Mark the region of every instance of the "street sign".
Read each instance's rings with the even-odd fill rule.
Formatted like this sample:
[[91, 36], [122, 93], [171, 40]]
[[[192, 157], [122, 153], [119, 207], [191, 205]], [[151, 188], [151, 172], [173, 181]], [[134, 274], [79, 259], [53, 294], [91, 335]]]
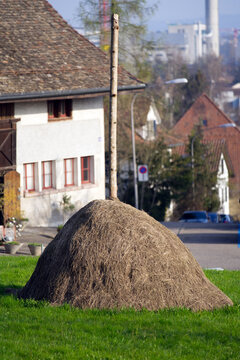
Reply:
[[139, 182], [144, 182], [148, 181], [148, 166], [146, 165], [139, 165], [138, 168], [138, 178]]

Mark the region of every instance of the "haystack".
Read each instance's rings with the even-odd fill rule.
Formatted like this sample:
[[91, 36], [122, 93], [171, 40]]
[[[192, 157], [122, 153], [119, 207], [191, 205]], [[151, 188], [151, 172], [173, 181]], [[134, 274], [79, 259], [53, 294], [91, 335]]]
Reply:
[[206, 278], [200, 266], [186, 247], [176, 235], [145, 213], [119, 201], [103, 200], [97, 200], [90, 203], [75, 214], [66, 224], [61, 231], [47, 247], [39, 259], [35, 270], [27, 284], [19, 293], [22, 298], [44, 299], [54, 304], [62, 304], [66, 302], [81, 308], [116, 308], [131, 307], [137, 309], [145, 308], [151, 310], [174, 307], [185, 307], [194, 310], [208, 310], [232, 305], [232, 301]]

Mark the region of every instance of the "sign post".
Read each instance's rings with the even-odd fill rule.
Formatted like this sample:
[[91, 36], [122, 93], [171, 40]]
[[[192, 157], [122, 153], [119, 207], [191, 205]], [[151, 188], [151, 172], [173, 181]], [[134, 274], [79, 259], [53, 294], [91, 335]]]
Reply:
[[148, 166], [146, 165], [139, 165], [138, 168], [138, 181], [141, 182], [147, 182], [148, 180]]

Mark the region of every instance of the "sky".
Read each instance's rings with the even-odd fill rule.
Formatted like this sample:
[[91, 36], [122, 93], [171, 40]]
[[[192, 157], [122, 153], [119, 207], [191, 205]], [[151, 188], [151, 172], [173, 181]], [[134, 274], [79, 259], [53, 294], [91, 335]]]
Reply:
[[[205, 22], [204, 18], [205, 16], [205, 0], [147, 0], [147, 4], [159, 3], [158, 9], [154, 15], [149, 18], [148, 27], [150, 31], [164, 30], [169, 23], [185, 23], [198, 21]], [[240, 27], [240, 0], [219, 0], [219, 7], [220, 27], [228, 28], [235, 27]], [[48, 0], [51, 5], [61, 14], [63, 18], [69, 22], [72, 26], [79, 27], [79, 21], [77, 17], [77, 13], [79, 0]]]

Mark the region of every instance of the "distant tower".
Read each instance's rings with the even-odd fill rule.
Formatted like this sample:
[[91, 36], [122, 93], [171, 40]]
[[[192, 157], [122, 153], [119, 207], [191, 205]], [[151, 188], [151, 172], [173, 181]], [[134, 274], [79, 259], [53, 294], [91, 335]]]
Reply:
[[213, 54], [217, 56], [219, 56], [219, 23], [218, 4], [218, 0], [206, 0], [206, 5], [205, 9], [206, 13], [206, 36], [207, 54]]

